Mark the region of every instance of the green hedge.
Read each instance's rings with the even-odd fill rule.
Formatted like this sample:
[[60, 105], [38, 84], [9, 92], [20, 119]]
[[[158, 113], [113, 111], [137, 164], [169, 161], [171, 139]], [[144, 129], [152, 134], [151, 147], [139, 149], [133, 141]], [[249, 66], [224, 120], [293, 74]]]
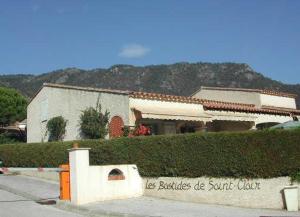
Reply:
[[[133, 138], [124, 138], [108, 140], [88, 140], [78, 141], [81, 147], [91, 147], [90, 156], [91, 165], [123, 164], [133, 163], [137, 165], [142, 176], [173, 176], [196, 177], [202, 176], [221, 177], [247, 177], [251, 178], [258, 177], [264, 178], [269, 177], [275, 177], [292, 175], [300, 171], [300, 130], [278, 130], [274, 131], [247, 132], [239, 133], [201, 133], [180, 135], [139, 137]], [[5, 166], [14, 167], [56, 167], [60, 164], [67, 162], [67, 149], [71, 147], [71, 142], [57, 142], [53, 143], [31, 144], [0, 145], [0, 157], [3, 161]]]

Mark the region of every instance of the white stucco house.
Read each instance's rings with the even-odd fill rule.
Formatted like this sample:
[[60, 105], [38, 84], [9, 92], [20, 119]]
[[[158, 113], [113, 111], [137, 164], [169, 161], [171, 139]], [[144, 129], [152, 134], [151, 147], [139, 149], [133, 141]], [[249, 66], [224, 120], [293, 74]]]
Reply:
[[246, 130], [260, 128], [278, 123], [282, 123], [296, 118], [300, 118], [300, 111], [296, 107], [295, 95], [291, 94], [264, 90], [233, 88], [203, 87], [191, 96], [187, 97], [153, 93], [113, 90], [72, 86], [66, 85], [45, 83], [32, 99], [27, 109], [27, 142], [34, 142], [49, 141], [46, 132], [46, 125], [48, 120], [52, 118], [60, 115], [67, 119], [66, 133], [64, 141], [82, 139], [79, 123], [80, 113], [85, 109], [89, 107], [95, 107], [98, 100], [101, 103], [103, 111], [108, 110], [110, 114], [109, 137], [121, 136], [122, 132], [123, 126], [134, 126], [137, 122], [151, 127], [153, 134], [166, 134], [181, 133], [201, 131], [229, 131]]

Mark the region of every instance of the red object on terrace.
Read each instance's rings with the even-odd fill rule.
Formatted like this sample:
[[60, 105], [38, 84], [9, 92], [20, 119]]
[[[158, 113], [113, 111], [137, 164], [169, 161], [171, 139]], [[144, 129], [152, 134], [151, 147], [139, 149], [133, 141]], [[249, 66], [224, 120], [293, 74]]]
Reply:
[[135, 131], [134, 135], [138, 136], [141, 135], [146, 135], [144, 136], [148, 135], [151, 135], [151, 131], [149, 127], [143, 126], [145, 125], [140, 124], [139, 126]]

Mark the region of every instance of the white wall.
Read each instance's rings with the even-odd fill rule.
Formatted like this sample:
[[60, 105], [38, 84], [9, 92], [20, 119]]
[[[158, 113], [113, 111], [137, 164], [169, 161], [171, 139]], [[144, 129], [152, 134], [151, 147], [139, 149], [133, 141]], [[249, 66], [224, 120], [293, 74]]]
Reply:
[[271, 106], [287, 108], [296, 109], [296, 103], [295, 98], [286, 97], [263, 94], [260, 94], [261, 105], [264, 106]]
[[[96, 166], [89, 166], [89, 154], [88, 149], [73, 149], [69, 152], [70, 170], [71, 196], [71, 202], [77, 205], [100, 201], [116, 199], [123, 199], [135, 197], [142, 196], [143, 192], [142, 183], [142, 179], [140, 176], [136, 165], [118, 165]], [[123, 180], [108, 180], [108, 175], [113, 169], [117, 169], [121, 171], [126, 178]]]
[[[43, 87], [42, 89], [29, 105], [27, 111], [28, 128], [27, 131], [27, 142], [36, 142], [47, 141], [49, 137], [44, 137], [45, 133], [45, 127], [48, 120], [56, 116], [62, 116], [68, 120], [66, 128], [66, 134], [64, 138], [64, 141], [81, 139], [79, 120], [81, 112], [88, 107], [95, 107], [99, 97], [103, 112], [107, 109], [110, 113], [111, 118], [116, 115], [122, 117], [125, 125], [127, 125], [129, 121], [129, 114], [128, 110], [129, 106], [129, 102], [128, 95], [120, 94], [95, 92], [79, 90], [48, 87]], [[41, 117], [46, 112], [47, 114], [47, 120], [42, 122]], [[47, 105], [46, 111], [42, 111], [43, 104]], [[46, 100], [48, 103], [42, 103]]]
[[253, 92], [237, 91], [217, 90], [210, 90], [202, 89], [202, 90], [196, 93], [193, 97], [204, 99], [221, 101], [226, 102], [244, 103], [249, 104], [253, 104], [257, 106], [258, 108], [260, 105], [260, 98], [259, 93]]
[[[48, 100], [49, 89], [47, 88], [42, 88], [42, 89], [35, 97], [32, 102], [28, 105], [27, 110], [27, 142], [41, 142], [42, 140], [45, 136], [46, 130], [46, 121], [42, 121], [42, 106], [43, 102], [47, 102]], [[46, 114], [44, 113], [44, 115], [48, 115]]]
[[255, 92], [237, 91], [221, 90], [211, 90], [203, 89], [193, 95], [193, 97], [212, 100], [216, 100], [226, 102], [244, 103], [249, 104], [253, 104], [257, 107], [266, 106], [270, 106], [296, 109], [296, 103], [295, 98], [279, 96], [264, 94], [259, 93]]
[[[244, 179], [214, 178], [202, 177], [194, 178], [172, 177], [149, 178], [145, 177], [143, 179], [143, 195], [148, 196], [190, 202], [215, 204], [228, 205], [240, 207], [259, 208], [283, 209], [284, 205], [282, 191], [283, 187], [290, 185], [290, 177], [281, 177], [269, 179]], [[58, 173], [48, 172], [39, 172], [22, 172], [21, 174], [50, 180], [59, 181]], [[252, 184], [252, 189], [243, 188], [244, 184], [248, 187]], [[257, 189], [255, 183], [259, 183], [259, 189]], [[177, 189], [172, 190], [172, 185], [177, 187]], [[169, 186], [169, 188], [163, 188], [159, 186]], [[300, 191], [299, 193], [299, 208], [300, 206]], [[93, 178], [99, 180], [98, 176]], [[300, 184], [296, 184], [300, 188]], [[218, 189], [219, 185], [222, 188]]]
[[[178, 200], [191, 202], [215, 204], [238, 206], [238, 207], [259, 208], [284, 209], [284, 204], [282, 190], [290, 184], [290, 177], [282, 177], [270, 179], [246, 179], [212, 178], [204, 177], [194, 178], [172, 177], [161, 177], [159, 178], [144, 178], [144, 195], [149, 196], [174, 200]], [[299, 191], [300, 184], [298, 184], [298, 189]], [[300, 198], [298, 198], [299, 205]]]

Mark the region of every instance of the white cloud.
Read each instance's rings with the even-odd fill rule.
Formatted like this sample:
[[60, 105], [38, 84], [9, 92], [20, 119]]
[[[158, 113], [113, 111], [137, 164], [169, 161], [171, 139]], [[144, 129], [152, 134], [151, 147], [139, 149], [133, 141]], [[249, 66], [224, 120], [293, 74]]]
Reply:
[[142, 45], [138, 44], [130, 44], [123, 46], [123, 47], [119, 53], [120, 58], [121, 57], [130, 58], [139, 58], [145, 56], [149, 51], [150, 53], [150, 49]]

